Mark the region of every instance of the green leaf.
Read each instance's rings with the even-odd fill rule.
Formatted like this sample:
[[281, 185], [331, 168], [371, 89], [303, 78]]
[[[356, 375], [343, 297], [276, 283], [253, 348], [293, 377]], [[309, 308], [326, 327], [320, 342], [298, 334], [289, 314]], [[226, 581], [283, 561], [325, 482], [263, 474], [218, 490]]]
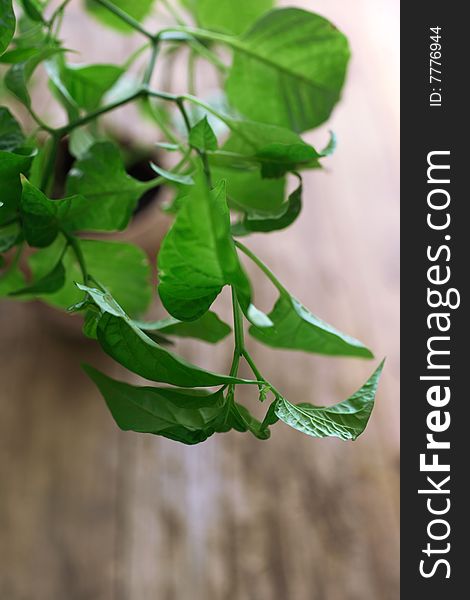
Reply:
[[62, 288], [65, 282], [65, 271], [61, 261], [59, 261], [51, 271], [30, 285], [9, 293], [10, 296], [31, 295], [36, 296], [38, 295], [49, 294], [56, 292]]
[[0, 252], [5, 252], [9, 250], [21, 240], [22, 235], [19, 223], [13, 223], [0, 228]]
[[365, 358], [373, 358], [372, 352], [356, 339], [340, 332], [314, 315], [295, 298], [285, 288], [265, 265], [247, 249], [240, 245], [241, 249], [254, 260], [279, 291], [279, 297], [273, 309], [268, 317], [273, 325], [265, 327], [250, 326], [249, 333], [254, 337], [268, 346], [336, 356], [355, 356]]
[[[105, 7], [92, 0], [85, 0], [85, 4], [88, 11], [92, 14], [104, 24], [124, 33], [131, 33], [135, 30], [117, 16], [112, 13]], [[120, 9], [139, 22], [142, 22], [150, 13], [154, 0], [112, 0], [110, 3]]]
[[193, 185], [195, 180], [190, 176], [168, 171], [151, 162], [150, 165], [153, 170], [159, 175], [164, 178], [172, 182], [184, 185]]
[[[46, 247], [52, 243], [60, 230], [71, 232], [80, 231], [114, 231], [118, 223], [115, 215], [109, 213], [109, 206], [104, 202], [97, 202], [79, 195], [69, 197], [59, 200], [50, 200], [36, 187], [25, 180], [23, 184], [23, 191], [21, 203], [21, 212], [23, 224], [25, 231], [25, 238], [32, 247]], [[122, 218], [118, 214], [118, 219]]]
[[17, 266], [12, 268], [7, 268], [7, 270], [0, 274], [0, 297], [6, 296], [12, 291], [21, 287], [24, 283], [24, 275]]
[[107, 312], [100, 319], [98, 326], [98, 338], [103, 350], [115, 360], [133, 372], [147, 379], [183, 387], [206, 387], [222, 385], [229, 383], [251, 383], [250, 381], [206, 371], [189, 363], [175, 354], [158, 344], [131, 323], [129, 319], [119, 317]]
[[5, 75], [4, 80], [6, 87], [27, 107], [31, 108], [31, 100], [27, 85], [32, 75], [39, 64], [59, 52], [63, 52], [62, 48], [54, 47], [46, 47], [36, 51], [33, 55], [22, 62], [14, 63]]
[[1, 193], [0, 220], [0, 225], [16, 215], [19, 205], [22, 192], [22, 187], [20, 177], [21, 174], [27, 174], [31, 165], [32, 157], [15, 153], [7, 152], [0, 150], [0, 180], [2, 187]]
[[49, 246], [55, 239], [59, 232], [59, 225], [57, 217], [57, 208], [56, 204], [52, 202], [37, 188], [32, 185], [26, 180], [24, 180], [20, 206], [21, 217], [22, 219], [24, 236], [30, 246], [40, 248]]
[[215, 181], [226, 180], [227, 196], [231, 207], [246, 212], [264, 213], [270, 215], [277, 212], [284, 201], [286, 183], [285, 178], [277, 179], [264, 179], [262, 178], [260, 169], [249, 170], [217, 166], [211, 166], [211, 172]]
[[262, 213], [258, 214], [254, 212], [246, 213], [244, 219], [232, 225], [232, 234], [238, 236], [243, 236], [255, 232], [270, 232], [284, 229], [291, 225], [297, 218], [301, 212], [302, 204], [302, 183], [289, 195], [287, 202], [278, 209], [277, 214], [271, 214], [269, 217]]
[[173, 335], [179, 337], [186, 337], [199, 339], [211, 343], [217, 343], [228, 335], [231, 331], [231, 327], [221, 320], [216, 313], [209, 311], [195, 321], [185, 322], [172, 318], [163, 319], [152, 323], [141, 322], [135, 323], [139, 328], [147, 332], [152, 332], [157, 331], [166, 335]]
[[89, 230], [100, 230], [111, 231], [124, 229], [128, 224], [139, 199], [145, 191], [154, 187], [154, 182], [141, 182], [133, 178], [126, 173], [118, 148], [110, 142], [98, 142], [91, 147], [81, 159], [75, 162], [66, 182], [66, 193], [70, 195], [81, 195], [93, 204], [93, 210], [86, 216], [87, 222], [73, 225], [77, 227]]
[[214, 424], [223, 410], [224, 404], [223, 390], [221, 388], [212, 394], [202, 390], [191, 390], [150, 387], [138, 387], [112, 379], [86, 364], [83, 368], [100, 390], [116, 422], [121, 429], [161, 435], [170, 439], [188, 444], [195, 444], [203, 441], [215, 432]]
[[318, 15], [296, 8], [276, 9], [262, 17], [243, 35], [238, 39], [227, 41], [235, 51], [233, 65], [226, 83], [226, 90], [230, 103], [242, 113], [253, 120], [287, 127], [300, 132], [316, 127], [327, 119], [339, 99], [345, 77], [349, 54], [348, 44], [345, 36], [328, 21]]
[[82, 331], [86, 338], [97, 340], [97, 328], [99, 320], [101, 315], [99, 311], [95, 309], [96, 310], [86, 310], [84, 320]]
[[0, 56], [6, 50], [15, 32], [16, 22], [11, 0], [0, 0]]
[[195, 5], [195, 9], [198, 21], [203, 27], [228, 33], [239, 34], [246, 30], [257, 19], [274, 6], [274, 0], [243, 0], [231, 1], [209, 0], [198, 0]]
[[225, 196], [225, 184], [220, 182], [214, 190], [209, 191], [202, 173], [198, 173], [195, 183], [177, 215], [174, 223], [163, 241], [158, 258], [159, 278], [159, 293], [166, 310], [176, 318], [184, 321], [197, 319], [205, 313], [225, 285], [231, 285], [236, 289], [243, 307], [247, 310], [250, 303], [251, 289], [248, 279], [240, 264], [230, 232], [230, 217]]
[[[90, 275], [108, 289], [128, 313], [137, 317], [146, 311], [152, 296], [151, 271], [148, 259], [143, 250], [131, 244], [118, 242], [78, 239], [80, 246]], [[76, 257], [71, 248], [68, 248], [63, 258], [63, 262], [66, 273], [66, 284], [57, 292], [41, 298], [47, 303], [64, 309], [83, 300], [83, 293], [76, 287], [75, 282], [82, 281], [82, 275]], [[29, 258], [29, 263], [34, 279], [40, 278], [47, 273], [58, 260], [65, 246], [65, 240], [59, 235], [55, 242], [49, 247], [39, 251]]]
[[205, 115], [191, 130], [189, 134], [189, 142], [192, 147], [202, 152], [211, 151], [215, 151], [218, 145], [217, 138], [208, 121]]
[[18, 123], [11, 113], [8, 108], [1, 106], [0, 109], [0, 150], [3, 151], [12, 152], [19, 148], [24, 144], [25, 138]]
[[288, 349], [334, 356], [354, 356], [364, 358], [373, 358], [372, 352], [357, 340], [339, 331], [314, 315], [297, 300], [286, 291], [282, 291], [272, 311], [268, 316], [273, 323], [272, 327], [261, 327], [251, 326], [248, 332], [257, 340], [271, 347]]
[[305, 403], [295, 405], [282, 398], [277, 401], [275, 411], [277, 416], [288, 425], [302, 432], [315, 437], [337, 437], [345, 441], [354, 440], [365, 430], [374, 405], [375, 396], [379, 380], [383, 367], [383, 361], [366, 383], [354, 394], [348, 399], [330, 407], [318, 407]]
[[30, 19], [37, 22], [44, 22], [43, 18], [42, 13], [43, 8], [38, 0], [21, 0], [21, 3], [25, 12]]
[[50, 61], [48, 65], [48, 71], [53, 81], [68, 102], [79, 108], [84, 109], [89, 112], [97, 108], [106, 92], [115, 84], [125, 71], [122, 67], [109, 64], [80, 65], [74, 64], [66, 64], [62, 56]]

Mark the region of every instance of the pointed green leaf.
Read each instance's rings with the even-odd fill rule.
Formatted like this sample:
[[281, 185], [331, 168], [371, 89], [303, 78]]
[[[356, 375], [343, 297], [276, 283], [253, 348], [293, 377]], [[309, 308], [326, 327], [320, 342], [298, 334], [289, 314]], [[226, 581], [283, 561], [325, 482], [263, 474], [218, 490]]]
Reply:
[[[106, 25], [123, 33], [133, 33], [135, 30], [104, 6], [101, 5], [93, 0], [86, 0], [85, 4], [89, 12]], [[112, 4], [116, 7], [135, 19], [136, 21], [141, 22], [148, 16], [151, 11], [154, 0], [110, 0], [110, 4]]]
[[277, 212], [268, 216], [262, 213], [258, 214], [254, 212], [246, 213], [244, 219], [232, 226], [232, 234], [238, 236], [243, 236], [255, 232], [268, 232], [281, 230], [291, 225], [297, 218], [301, 212], [302, 204], [302, 183], [290, 194], [286, 203], [280, 207]]
[[230, 232], [230, 217], [225, 196], [225, 187], [222, 181], [214, 190], [209, 191], [203, 175], [199, 172], [195, 183], [177, 215], [174, 223], [164, 239], [158, 258], [159, 278], [159, 293], [165, 307], [171, 315], [181, 320], [193, 320], [202, 316], [207, 310], [225, 285], [234, 286], [246, 311], [250, 302], [251, 288], [248, 280], [240, 264]]
[[11, 113], [8, 108], [1, 106], [0, 109], [0, 151], [14, 152], [17, 149], [22, 146], [25, 140], [24, 136], [18, 123]]
[[188, 444], [195, 444], [203, 441], [215, 432], [214, 424], [223, 409], [224, 403], [223, 390], [220, 389], [213, 393], [209, 393], [204, 390], [191, 390], [150, 387], [139, 387], [111, 379], [102, 373], [85, 364], [84, 369], [100, 390], [116, 422], [121, 429], [159, 435]]
[[38, 0], [21, 0], [21, 3], [25, 12], [29, 18], [33, 21], [39, 22], [40, 23], [45, 22], [43, 18], [42, 13], [43, 8]]
[[62, 288], [65, 282], [65, 271], [61, 261], [60, 260], [51, 271], [28, 286], [21, 288], [10, 293], [9, 296], [31, 295], [36, 296], [46, 294], [52, 294]]
[[66, 63], [62, 55], [48, 62], [48, 72], [52, 80], [68, 103], [73, 104], [75, 107], [91, 111], [97, 108], [100, 104], [103, 97], [126, 71], [123, 68], [116, 65], [108, 64], [101, 64], [83, 65]]
[[12, 0], [0, 0], [0, 56], [6, 50], [15, 32], [16, 22], [15, 16], [12, 5]]
[[59, 232], [59, 225], [57, 217], [57, 206], [52, 202], [37, 188], [32, 185], [26, 180], [24, 180], [20, 208], [23, 226], [24, 236], [29, 245], [33, 247], [47, 247], [54, 241]]
[[[147, 309], [152, 296], [151, 277], [151, 271], [148, 259], [143, 250], [131, 244], [118, 242], [79, 239], [78, 241], [90, 274], [110, 291], [127, 313], [137, 317]], [[66, 273], [66, 284], [57, 292], [40, 298], [49, 304], [65, 309], [83, 299], [83, 292], [78, 289], [74, 282], [82, 281], [82, 275], [76, 257], [71, 248], [68, 248], [63, 258], [63, 262]], [[34, 279], [42, 277], [56, 264], [64, 249], [65, 240], [59, 235], [55, 242], [50, 246], [37, 252], [29, 258], [29, 263]]]
[[277, 416], [288, 425], [302, 432], [315, 437], [337, 437], [343, 440], [355, 440], [365, 429], [369, 420], [374, 404], [376, 391], [384, 362], [382, 362], [366, 383], [354, 394], [347, 400], [329, 407], [318, 407], [305, 403], [295, 405], [284, 399], [277, 400], [275, 411]]
[[221, 320], [216, 313], [209, 311], [195, 321], [183, 322], [173, 318], [164, 319], [152, 323], [138, 322], [136, 324], [139, 328], [147, 332], [152, 332], [157, 331], [163, 334], [172, 336], [195, 338], [211, 343], [217, 343], [228, 335], [231, 331], [231, 327]]
[[92, 230], [122, 230], [127, 226], [139, 199], [144, 192], [154, 186], [152, 182], [141, 182], [133, 178], [126, 173], [118, 148], [110, 142], [98, 142], [92, 146], [82, 158], [75, 162], [66, 182], [66, 193], [70, 195], [79, 195], [83, 196], [94, 205], [92, 213], [87, 215], [88, 223], [74, 227]]
[[372, 352], [356, 339], [340, 332], [314, 315], [295, 298], [284, 291], [279, 297], [272, 311], [268, 316], [273, 323], [272, 327], [260, 327], [250, 326], [249, 333], [256, 339], [271, 347], [289, 349], [321, 354], [337, 356], [354, 356], [364, 358], [373, 358]]
[[20, 177], [21, 173], [26, 174], [31, 166], [32, 156], [27, 156], [0, 150], [0, 179], [2, 187], [1, 192], [0, 221], [0, 225], [16, 215], [19, 205], [22, 192], [22, 187]]
[[211, 29], [228, 33], [239, 34], [246, 30], [251, 25], [264, 13], [273, 7], [275, 0], [243, 0], [231, 1], [209, 0], [198, 0], [195, 4], [195, 10], [198, 21], [204, 28]]
[[318, 15], [297, 8], [284, 8], [271, 11], [262, 17], [240, 39], [227, 41], [234, 49], [235, 54], [232, 68], [226, 84], [226, 89], [230, 103], [250, 119], [287, 127], [299, 132], [313, 128], [325, 121], [339, 99], [345, 76], [349, 55], [348, 43], [344, 35], [328, 21]]
[[218, 145], [217, 138], [208, 121], [205, 115], [191, 130], [189, 134], [189, 142], [192, 147], [203, 152], [216, 150]]
[[57, 53], [64, 51], [60, 48], [56, 47], [46, 47], [36, 51], [32, 56], [21, 62], [14, 63], [6, 74], [4, 79], [5, 85], [26, 107], [31, 107], [31, 100], [27, 85], [31, 77], [38, 65]]
[[147, 379], [183, 387], [207, 387], [221, 385], [228, 383], [250, 383], [246, 380], [210, 372], [189, 363], [175, 354], [158, 344], [136, 327], [127, 319], [105, 312], [98, 323], [98, 338], [103, 350], [115, 360], [133, 372]]

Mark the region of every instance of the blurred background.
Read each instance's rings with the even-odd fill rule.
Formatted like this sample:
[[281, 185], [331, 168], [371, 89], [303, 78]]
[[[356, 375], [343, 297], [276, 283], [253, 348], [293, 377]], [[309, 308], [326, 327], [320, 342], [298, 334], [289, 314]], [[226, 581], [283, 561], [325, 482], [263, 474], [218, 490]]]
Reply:
[[[262, 371], [292, 401], [325, 404], [341, 401], [361, 386], [383, 356], [388, 356], [374, 411], [366, 432], [356, 443], [313, 439], [278, 423], [268, 443], [237, 432], [215, 436], [199, 446], [189, 447], [156, 437], [119, 431], [96, 389], [79, 368], [84, 360], [121, 379], [126, 375], [100, 352], [96, 345], [77, 336], [53, 316], [53, 309], [0, 300], [0, 600], [395, 600], [399, 598], [398, 581], [399, 303], [399, 0], [299, 0], [293, 3], [321, 14], [333, 21], [349, 38], [353, 54], [343, 98], [328, 124], [305, 137], [320, 148], [332, 128], [338, 136], [338, 149], [324, 170], [305, 174], [303, 215], [288, 231], [253, 237], [248, 243], [273, 270], [288, 289], [317, 315], [366, 343], [376, 354], [375, 362], [317, 357], [266, 348], [251, 340], [246, 340]], [[80, 2], [72, 1], [66, 13], [62, 36], [82, 52], [80, 61], [101, 62], [127, 57], [137, 45], [134, 37], [122, 38], [84, 15]], [[175, 348], [189, 359], [214, 370], [226, 369], [230, 362], [230, 343], [216, 347], [184, 341]], [[154, 129], [127, 108], [110, 117], [123, 135], [154, 141]], [[268, 281], [247, 265], [256, 287], [257, 305], [269, 310], [275, 295]], [[221, 315], [230, 318], [225, 295], [216, 302]], [[47, 114], [47, 97], [42, 110]]]

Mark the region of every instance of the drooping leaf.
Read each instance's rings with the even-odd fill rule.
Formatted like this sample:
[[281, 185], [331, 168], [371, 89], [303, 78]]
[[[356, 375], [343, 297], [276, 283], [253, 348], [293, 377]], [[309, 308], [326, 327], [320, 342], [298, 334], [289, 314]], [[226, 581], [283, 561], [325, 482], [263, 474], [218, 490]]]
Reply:
[[[131, 33], [134, 31], [130, 26], [117, 16], [111, 12], [105, 7], [92, 0], [85, 0], [85, 4], [89, 12], [93, 14], [97, 18], [104, 24], [124, 33]], [[154, 0], [110, 0], [110, 3], [129, 15], [139, 22], [141, 22], [150, 14]]]
[[294, 8], [285, 8], [272, 11], [262, 17], [244, 34], [237, 40], [228, 40], [235, 53], [232, 69], [226, 83], [226, 90], [229, 100], [241, 113], [254, 120], [287, 127], [299, 132], [313, 128], [327, 119], [339, 99], [345, 76], [349, 55], [348, 43], [344, 35], [328, 21], [316, 14]]
[[133, 178], [126, 173], [118, 148], [110, 142], [96, 142], [81, 159], [75, 162], [66, 182], [66, 193], [70, 195], [81, 195], [94, 204], [92, 214], [88, 215], [89, 221], [87, 225], [79, 225], [85, 229], [96, 230], [122, 230], [127, 226], [139, 199], [145, 191], [154, 187], [153, 182], [142, 182]]
[[212, 192], [208, 189], [202, 173], [198, 173], [195, 183], [177, 215], [174, 223], [163, 241], [158, 258], [159, 276], [160, 280], [159, 291], [163, 304], [170, 314], [181, 320], [193, 320], [202, 316], [207, 310], [225, 285], [232, 285], [238, 290], [240, 299], [246, 309], [250, 303], [251, 291], [249, 282], [240, 264], [230, 232], [230, 217], [225, 197], [225, 186], [222, 181]]
[[348, 399], [330, 407], [319, 407], [304, 403], [295, 405], [284, 399], [279, 399], [276, 404], [275, 412], [279, 419], [295, 429], [314, 437], [337, 437], [345, 441], [354, 440], [363, 432], [366, 427], [374, 405], [376, 391], [384, 363], [382, 362], [364, 385]]
[[273, 325], [269, 327], [259, 327], [252, 325], [248, 332], [256, 339], [271, 347], [289, 349], [335, 356], [353, 356], [365, 358], [373, 358], [372, 352], [356, 339], [340, 332], [332, 326], [315, 316], [294, 297], [285, 288], [265, 265], [264, 269], [267, 273], [279, 292], [279, 297], [272, 311], [268, 315]]
[[136, 327], [132, 323], [129, 319], [107, 312], [100, 318], [97, 331], [100, 344], [104, 351], [115, 360], [133, 372], [147, 379], [182, 387], [206, 387], [222, 385], [229, 383], [251, 383], [250, 381], [225, 375], [210, 372], [193, 365], [157, 343]]
[[247, 235], [254, 232], [268, 232], [281, 230], [291, 225], [297, 218], [301, 212], [302, 204], [302, 183], [290, 194], [286, 203], [280, 206], [277, 212], [268, 216], [262, 213], [258, 214], [254, 212], [245, 213], [244, 219], [232, 225], [232, 233], [237, 236]]
[[[111, 291], [113, 295], [131, 316], [140, 316], [148, 307], [152, 294], [150, 265], [147, 257], [143, 250], [131, 244], [118, 242], [78, 239], [80, 246], [90, 275]], [[63, 262], [66, 273], [66, 283], [57, 293], [47, 295], [42, 298], [46, 303], [65, 309], [83, 299], [83, 293], [76, 287], [75, 282], [83, 281], [77, 258], [70, 247], [63, 256]], [[38, 279], [44, 275], [56, 264], [64, 249], [65, 240], [59, 235], [55, 242], [50, 246], [39, 251], [29, 258], [29, 263], [34, 279]]]
[[170, 439], [188, 444], [193, 444], [202, 442], [215, 432], [215, 424], [224, 407], [223, 389], [220, 389], [213, 393], [209, 393], [204, 390], [175, 389], [154, 387], [138, 387], [112, 379], [86, 364], [84, 369], [100, 390], [116, 422], [121, 429], [161, 435]]
[[0, 106], [0, 151], [13, 152], [24, 144], [25, 139], [20, 126], [7, 107]]
[[2, 185], [1, 192], [0, 219], [0, 225], [15, 216], [19, 206], [22, 190], [20, 175], [28, 173], [32, 160], [32, 156], [24, 155], [0, 150], [0, 180]]
[[189, 134], [189, 142], [192, 147], [203, 152], [216, 150], [218, 145], [216, 136], [205, 115], [191, 130]]
[[314, 315], [295, 298], [285, 291], [279, 297], [272, 311], [268, 315], [273, 324], [271, 327], [260, 328], [255, 326], [250, 327], [249, 332], [253, 337], [267, 345], [276, 348], [281, 348], [335, 356], [353, 356], [365, 358], [373, 358], [372, 352], [357, 340], [339, 331]]
[[173, 318], [169, 318], [154, 322], [138, 322], [137, 326], [141, 329], [147, 332], [158, 332], [165, 335], [194, 338], [202, 340], [211, 343], [217, 343], [228, 335], [231, 331], [231, 327], [221, 320], [216, 313], [209, 311], [195, 321], [183, 322]]
[[65, 271], [61, 261], [59, 261], [51, 271], [32, 283], [32, 284], [14, 291], [10, 292], [9, 296], [18, 296], [22, 295], [35, 296], [46, 294], [51, 294], [61, 289], [65, 282]]
[[16, 22], [15, 16], [12, 5], [12, 0], [0, 0], [0, 56], [6, 50], [15, 32]]
[[198, 0], [195, 4], [195, 10], [198, 21], [204, 28], [211, 29], [228, 33], [239, 34], [243, 32], [250, 26], [263, 14], [273, 7], [275, 0], [243, 0], [231, 1], [209, 0]]

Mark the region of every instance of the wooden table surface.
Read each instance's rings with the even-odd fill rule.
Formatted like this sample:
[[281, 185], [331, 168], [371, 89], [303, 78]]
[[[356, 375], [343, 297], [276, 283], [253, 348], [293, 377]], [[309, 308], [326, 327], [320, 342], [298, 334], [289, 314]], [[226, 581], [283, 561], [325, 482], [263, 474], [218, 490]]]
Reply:
[[[154, 437], [118, 431], [98, 393], [79, 368], [85, 360], [115, 375], [123, 375], [92, 342], [82, 341], [49, 326], [50, 314], [31, 305], [0, 302], [0, 600], [398, 600], [398, 432], [399, 420], [398, 371], [399, 314], [398, 193], [398, 1], [322, 0], [302, 3], [330, 18], [349, 35], [354, 53], [343, 100], [328, 126], [336, 131], [340, 143], [326, 170], [306, 175], [304, 213], [290, 231], [253, 238], [251, 244], [288, 288], [319, 316], [369, 344], [377, 352], [375, 363], [351, 359], [330, 359], [267, 349], [250, 340], [250, 348], [264, 371], [291, 400], [320, 404], [340, 401], [360, 386], [382, 356], [388, 357], [374, 413], [366, 434], [355, 443], [309, 438], [278, 423], [267, 443], [236, 433], [215, 436], [200, 446], [189, 447]], [[176, 348], [197, 363], [224, 370], [229, 362], [229, 344], [217, 348], [187, 341]], [[256, 277], [257, 303], [266, 309], [274, 296], [269, 284]], [[307, 137], [318, 144], [327, 137], [323, 128]], [[217, 302], [222, 313], [227, 314], [226, 298]]]

